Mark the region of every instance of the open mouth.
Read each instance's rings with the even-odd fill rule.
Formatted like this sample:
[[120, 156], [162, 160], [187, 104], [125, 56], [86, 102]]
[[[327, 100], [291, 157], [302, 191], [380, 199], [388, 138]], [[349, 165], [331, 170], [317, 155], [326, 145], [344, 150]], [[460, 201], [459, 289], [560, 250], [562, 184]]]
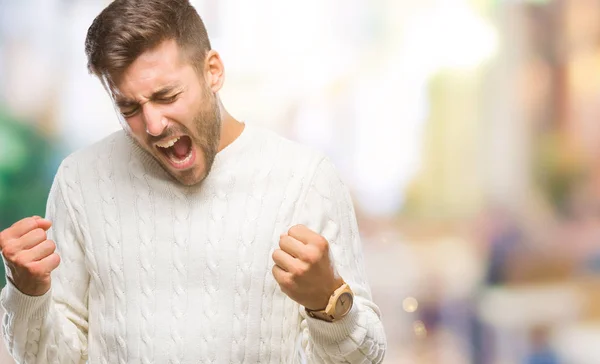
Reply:
[[180, 169], [187, 168], [193, 163], [194, 155], [194, 150], [190, 136], [182, 135], [184, 136], [175, 137], [155, 144], [158, 150], [163, 154], [173, 167]]

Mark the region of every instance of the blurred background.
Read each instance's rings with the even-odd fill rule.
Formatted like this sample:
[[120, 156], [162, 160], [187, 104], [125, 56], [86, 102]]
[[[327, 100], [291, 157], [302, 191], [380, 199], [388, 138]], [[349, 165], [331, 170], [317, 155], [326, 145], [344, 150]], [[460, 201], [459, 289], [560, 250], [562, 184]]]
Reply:
[[[234, 117], [275, 130], [285, 136], [321, 149], [334, 160], [354, 197], [374, 299], [381, 306], [389, 347], [385, 363], [517, 364], [600, 363], [600, 105], [600, 0], [317, 0], [291, 1], [192, 0], [205, 21], [215, 49], [220, 52], [227, 68], [227, 81], [221, 97]], [[0, 230], [25, 216], [44, 213], [47, 194], [59, 162], [68, 154], [121, 128], [109, 100], [99, 82], [87, 74], [83, 46], [87, 28], [109, 0], [0, 0]]]

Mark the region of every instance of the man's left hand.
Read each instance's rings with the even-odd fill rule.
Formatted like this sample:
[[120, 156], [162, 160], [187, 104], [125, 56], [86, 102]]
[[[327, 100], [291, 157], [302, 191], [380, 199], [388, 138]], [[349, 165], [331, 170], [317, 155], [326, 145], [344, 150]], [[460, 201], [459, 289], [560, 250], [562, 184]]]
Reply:
[[343, 280], [335, 275], [332, 263], [329, 254], [329, 242], [322, 236], [302, 225], [297, 225], [289, 229], [288, 234], [281, 234], [279, 243], [280, 249], [275, 250], [272, 256], [275, 264], [272, 270], [275, 279], [281, 287], [282, 291], [292, 299], [309, 310], [318, 310], [325, 309], [333, 292], [343, 284]]

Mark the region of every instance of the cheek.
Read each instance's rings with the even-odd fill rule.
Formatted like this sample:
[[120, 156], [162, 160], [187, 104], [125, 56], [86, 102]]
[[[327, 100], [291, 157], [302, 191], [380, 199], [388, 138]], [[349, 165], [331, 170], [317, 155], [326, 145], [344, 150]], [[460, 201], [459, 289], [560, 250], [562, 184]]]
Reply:
[[170, 106], [168, 110], [165, 110], [165, 114], [168, 118], [189, 128], [191, 127], [198, 113], [198, 106], [194, 103], [187, 100], [180, 100], [174, 104]]
[[179, 103], [177, 103], [177, 112], [183, 114], [187, 116], [186, 120], [191, 120], [193, 119], [206, 108], [208, 101], [206, 96], [202, 93], [200, 88], [194, 88], [189, 90], [185, 97], [181, 99]]
[[141, 117], [137, 116], [127, 119], [125, 119], [126, 124], [127, 124], [134, 136], [136, 136], [138, 139], [146, 133], [146, 130], [144, 122], [143, 122]]
[[181, 100], [181, 101], [173, 105], [169, 110], [167, 115], [172, 119], [178, 122], [185, 123], [192, 119], [193, 119], [193, 109], [191, 109], [189, 104]]

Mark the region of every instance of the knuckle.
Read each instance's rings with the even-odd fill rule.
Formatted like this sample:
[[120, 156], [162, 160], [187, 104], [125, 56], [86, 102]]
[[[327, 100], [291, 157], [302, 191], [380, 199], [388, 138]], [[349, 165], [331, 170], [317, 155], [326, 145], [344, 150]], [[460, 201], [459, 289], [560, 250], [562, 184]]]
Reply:
[[29, 217], [25, 219], [26, 221], [27, 226], [31, 228], [29, 229], [33, 229], [38, 226], [37, 223], [37, 219], [33, 217]]
[[32, 263], [22, 265], [22, 267], [29, 275], [34, 276], [38, 276], [42, 273], [40, 271], [40, 266], [34, 262], [30, 262]]
[[295, 267], [289, 268], [290, 277], [291, 276], [292, 278], [296, 278], [302, 275], [301, 271], [300, 273], [300, 268], [293, 266]]
[[47, 258], [47, 263], [48, 261], [47, 267], [48, 273], [52, 271], [58, 267], [60, 263], [60, 257], [58, 254], [54, 253]]
[[56, 243], [52, 240], [46, 240], [48, 247], [48, 248], [51, 252], [55, 252], [57, 248]]
[[272, 272], [273, 276], [277, 282], [281, 283], [281, 277], [279, 271], [279, 269], [275, 263], [272, 268]]
[[305, 261], [311, 265], [317, 263], [320, 259], [322, 255], [321, 251], [318, 249], [311, 249], [306, 252], [305, 259]]
[[26, 262], [21, 258], [17, 256], [8, 261], [13, 264], [12, 265], [18, 268], [22, 268], [23, 267], [27, 268], [26, 266]]
[[10, 249], [11, 242], [13, 241], [10, 236], [8, 229], [7, 229], [0, 232], [0, 250], [3, 250]]
[[13, 259], [13, 264], [18, 267], [28, 267], [28, 265], [32, 263], [31, 261], [27, 260], [26, 259], [23, 255], [24, 254], [17, 254]]
[[303, 225], [298, 224], [293, 226], [288, 230], [289, 235], [295, 235], [299, 233], [303, 228]]
[[290, 276], [283, 278], [283, 285], [287, 290], [291, 290], [294, 284], [294, 279]]
[[323, 236], [319, 236], [315, 238], [315, 246], [316, 246], [324, 250], [328, 248], [329, 244], [327, 240]]
[[37, 222], [35, 218], [31, 217], [27, 217], [13, 224], [12, 227], [15, 227], [22, 224], [24, 228], [28, 231], [34, 230], [37, 226]]
[[5, 259], [9, 261], [14, 262], [15, 257], [17, 253], [17, 251], [15, 247], [11, 245], [7, 245], [2, 251], [2, 253]]
[[295, 268], [294, 273], [295, 276], [300, 277], [304, 276], [308, 271], [308, 267], [304, 265], [300, 265]]
[[45, 271], [43, 269], [40, 265], [34, 265], [29, 268], [28, 269], [30, 275], [34, 277], [41, 277], [45, 275]]
[[46, 240], [46, 231], [40, 228], [36, 228], [34, 231], [35, 237], [42, 240]]

